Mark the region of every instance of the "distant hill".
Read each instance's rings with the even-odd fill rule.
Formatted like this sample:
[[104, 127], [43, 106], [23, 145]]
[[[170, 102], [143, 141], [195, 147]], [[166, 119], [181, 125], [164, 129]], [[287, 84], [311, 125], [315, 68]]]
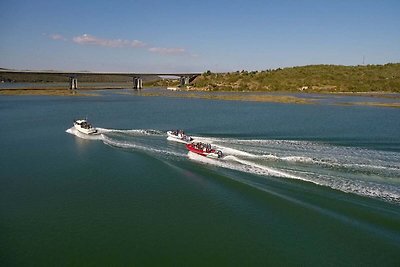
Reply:
[[400, 92], [400, 63], [393, 64], [391, 63], [383, 65], [350, 66], [330, 65], [313, 65], [270, 70], [260, 71], [240, 71], [222, 74], [215, 74], [208, 71], [195, 79], [193, 84], [194, 88], [213, 91], [240, 91], [244, 90], [255, 91], [293, 91], [316, 92], [370, 92], [375, 91]]

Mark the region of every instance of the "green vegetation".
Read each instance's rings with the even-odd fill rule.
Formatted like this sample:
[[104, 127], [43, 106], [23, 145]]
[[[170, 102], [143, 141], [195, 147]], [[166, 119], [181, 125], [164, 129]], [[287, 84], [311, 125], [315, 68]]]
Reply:
[[262, 71], [244, 71], [220, 74], [214, 74], [208, 71], [195, 79], [193, 83], [194, 88], [211, 91], [293, 91], [318, 92], [400, 92], [400, 64], [387, 64], [385, 65], [349, 66], [325, 65], [314, 65]]

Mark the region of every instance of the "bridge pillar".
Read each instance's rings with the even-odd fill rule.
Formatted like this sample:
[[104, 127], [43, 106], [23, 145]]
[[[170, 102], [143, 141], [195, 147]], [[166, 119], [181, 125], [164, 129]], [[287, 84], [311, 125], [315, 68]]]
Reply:
[[142, 78], [138, 78], [138, 89], [142, 89], [143, 87], [143, 79]]
[[70, 77], [70, 89], [73, 90], [78, 89], [78, 79], [75, 77]]
[[132, 82], [133, 80], [133, 89], [137, 89], [137, 78], [135, 77], [134, 76]]
[[180, 86], [182, 86], [189, 85], [190, 83], [190, 77], [186, 76], [182, 76], [181, 78], [180, 76]]
[[133, 77], [133, 89], [142, 89], [143, 87], [143, 79], [139, 77]]

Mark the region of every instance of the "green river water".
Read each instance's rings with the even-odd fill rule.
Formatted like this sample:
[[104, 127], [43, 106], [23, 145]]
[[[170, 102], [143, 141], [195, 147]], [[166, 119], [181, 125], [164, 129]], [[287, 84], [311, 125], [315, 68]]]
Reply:
[[[357, 106], [342, 106], [329, 103], [306, 105], [161, 97], [145, 97], [128, 89], [122, 95], [117, 91], [102, 91], [100, 97], [0, 96], [0, 266], [400, 266], [400, 109]], [[210, 159], [188, 152], [183, 144], [167, 140], [166, 130], [183, 129], [197, 140], [211, 143], [226, 155], [220, 160]], [[99, 129], [100, 136], [84, 136], [71, 127], [74, 118], [86, 118]]]

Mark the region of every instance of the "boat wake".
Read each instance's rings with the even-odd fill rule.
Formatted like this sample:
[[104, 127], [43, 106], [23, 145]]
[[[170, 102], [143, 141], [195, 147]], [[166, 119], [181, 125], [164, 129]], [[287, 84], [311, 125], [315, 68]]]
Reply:
[[223, 162], [210, 159], [203, 159], [199, 156], [189, 154], [190, 159], [227, 168], [258, 175], [280, 177], [300, 180], [327, 187], [344, 192], [381, 199], [389, 202], [400, 203], [400, 154], [393, 152], [372, 150], [356, 147], [346, 147], [333, 145], [320, 142], [281, 140], [245, 140], [229, 138], [193, 137], [202, 141], [211, 143], [218, 149], [222, 150], [226, 156]]
[[221, 159], [212, 159], [187, 151], [184, 145], [174, 142], [168, 142], [164, 131], [139, 129], [124, 130], [97, 128], [100, 135], [86, 135], [79, 132], [72, 127], [66, 131], [80, 138], [91, 140], [100, 140], [106, 145], [122, 149], [145, 153], [151, 156], [169, 160], [180, 161], [186, 158], [200, 163], [259, 176], [264, 178], [275, 177], [300, 180], [327, 187], [344, 192], [380, 199], [395, 203], [400, 204], [400, 154], [395, 152], [371, 150], [357, 147], [345, 147], [319, 142], [283, 140], [261, 140], [257, 139], [249, 140], [230, 138], [192, 137], [197, 141], [210, 143], [217, 149], [223, 151], [225, 156]]
[[210, 164], [229, 169], [260, 175], [280, 177], [286, 178], [301, 179], [301, 177], [298, 177], [289, 173], [265, 166], [256, 164], [252, 162], [244, 160], [232, 155], [226, 155], [222, 160], [216, 159], [208, 158], [189, 151], [188, 154], [189, 159], [198, 161], [203, 163]]
[[168, 148], [165, 144], [165, 138], [166, 134], [164, 132], [156, 130], [140, 129], [122, 130], [116, 129], [96, 128], [100, 134], [96, 135], [89, 135], [81, 133], [73, 127], [65, 131], [80, 138], [88, 140], [100, 140], [105, 144], [114, 147], [128, 150], [144, 152], [156, 156], [171, 156], [183, 158], [186, 154], [184, 153], [180, 153]]
[[116, 129], [96, 128], [100, 133], [117, 133], [130, 135], [135, 136], [164, 136], [166, 135], [165, 132], [159, 131], [160, 130], [146, 129], [134, 129], [126, 130]]
[[126, 149], [130, 149], [138, 151], [150, 153], [150, 154], [155, 155], [182, 157], [186, 155], [184, 153], [180, 153], [172, 150], [164, 149], [157, 148], [156, 146], [151, 146], [144, 144], [139, 143], [141, 142], [125, 141], [118, 140], [104, 136], [103, 141], [104, 143], [113, 147], [121, 148]]

